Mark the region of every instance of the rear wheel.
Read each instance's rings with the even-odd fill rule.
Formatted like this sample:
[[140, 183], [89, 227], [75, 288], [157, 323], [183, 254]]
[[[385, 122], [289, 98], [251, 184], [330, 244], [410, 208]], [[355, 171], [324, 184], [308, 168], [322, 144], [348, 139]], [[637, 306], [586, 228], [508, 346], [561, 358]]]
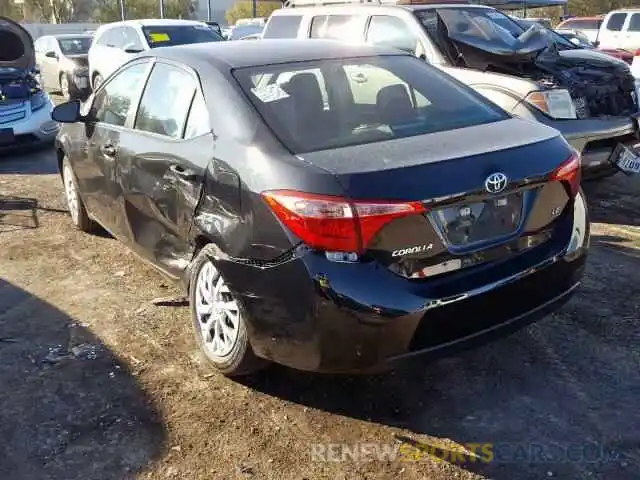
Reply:
[[88, 232], [91, 230], [92, 224], [78, 191], [76, 180], [69, 161], [65, 155], [62, 165], [62, 176], [67, 204], [73, 224], [81, 231]]
[[230, 291], [222, 275], [208, 257], [214, 252], [212, 245], [207, 245], [201, 251], [192, 265], [189, 285], [190, 305], [197, 343], [208, 364], [217, 371], [228, 376], [236, 376], [249, 374], [263, 367], [267, 363], [255, 356], [248, 339], [245, 319], [239, 302]]

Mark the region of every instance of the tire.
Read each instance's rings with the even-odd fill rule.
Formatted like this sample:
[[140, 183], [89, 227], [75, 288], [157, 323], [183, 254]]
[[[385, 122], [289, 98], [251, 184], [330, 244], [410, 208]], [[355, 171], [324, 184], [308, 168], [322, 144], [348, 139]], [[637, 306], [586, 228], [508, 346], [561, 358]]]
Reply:
[[91, 232], [93, 224], [89, 217], [78, 191], [76, 179], [67, 156], [64, 156], [62, 164], [62, 177], [66, 201], [73, 224], [80, 230], [84, 232]]
[[104, 80], [102, 76], [100, 74], [96, 74], [93, 79], [93, 83], [92, 87], [93, 91], [96, 91]]
[[[190, 306], [195, 336], [198, 347], [208, 366], [218, 372], [230, 377], [250, 374], [262, 368], [268, 363], [264, 360], [256, 357], [249, 342], [244, 315], [240, 303], [229, 291], [220, 273], [207, 256], [215, 252], [212, 244], [204, 246], [192, 264], [190, 270], [189, 292]], [[213, 308], [214, 302], [222, 302], [230, 308]]]

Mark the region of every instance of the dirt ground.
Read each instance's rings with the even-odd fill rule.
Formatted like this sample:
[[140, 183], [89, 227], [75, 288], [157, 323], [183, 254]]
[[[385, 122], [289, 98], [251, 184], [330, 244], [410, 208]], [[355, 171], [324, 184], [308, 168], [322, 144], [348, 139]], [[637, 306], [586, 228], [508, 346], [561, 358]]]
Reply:
[[[563, 310], [518, 333], [462, 355], [377, 376], [345, 377], [312, 375], [275, 367], [240, 383], [210, 373], [200, 365], [191, 336], [187, 307], [156, 307], [150, 300], [180, 293], [177, 288], [106, 235], [86, 235], [71, 227], [51, 150], [0, 158], [0, 476], [3, 480], [163, 478], [194, 479], [339, 479], [408, 478], [447, 479], [640, 478], [640, 180], [621, 175], [587, 187], [592, 217], [592, 247], [587, 274], [578, 294]], [[345, 444], [352, 447], [364, 443], [398, 446], [400, 438], [439, 447], [418, 461], [372, 460], [321, 461], [311, 455], [314, 444]], [[488, 463], [472, 458], [441, 461], [454, 450], [471, 443], [492, 444], [495, 460]], [[566, 448], [572, 446], [574, 455], [540, 456]]]

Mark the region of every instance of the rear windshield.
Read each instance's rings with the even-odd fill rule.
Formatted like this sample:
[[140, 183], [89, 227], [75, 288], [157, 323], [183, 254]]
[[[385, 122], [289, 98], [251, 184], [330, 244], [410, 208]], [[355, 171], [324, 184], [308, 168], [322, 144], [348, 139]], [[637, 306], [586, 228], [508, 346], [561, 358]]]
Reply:
[[77, 37], [75, 38], [58, 38], [58, 40], [62, 53], [66, 55], [83, 54], [87, 54], [92, 42], [92, 37]]
[[233, 73], [251, 102], [280, 140], [294, 153], [299, 153], [375, 142], [426, 134], [498, 121], [509, 117], [505, 112], [476, 93], [438, 70], [411, 56], [380, 56], [292, 63], [236, 69]]
[[221, 41], [223, 38], [208, 25], [193, 25], [155, 26], [143, 27], [142, 29], [148, 43], [151, 48], [189, 44]]

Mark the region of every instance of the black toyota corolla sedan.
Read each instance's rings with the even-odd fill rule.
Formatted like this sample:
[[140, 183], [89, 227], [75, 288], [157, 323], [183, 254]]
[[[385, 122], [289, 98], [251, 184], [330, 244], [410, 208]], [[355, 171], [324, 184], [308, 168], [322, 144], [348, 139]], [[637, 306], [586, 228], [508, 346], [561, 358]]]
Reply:
[[82, 105], [72, 102], [58, 106], [52, 116], [65, 124], [57, 140], [58, 159], [72, 221], [80, 230], [90, 230], [94, 221], [169, 276], [183, 280], [188, 289], [197, 343], [214, 369], [231, 376], [247, 373], [271, 361], [309, 371], [344, 372], [375, 371], [416, 355], [441, 355], [513, 330], [556, 309], [568, 299], [581, 280], [589, 239], [589, 224], [580, 182], [579, 158], [558, 132], [543, 125], [512, 117], [465, 86], [414, 57], [396, 51], [324, 41], [271, 40], [171, 47], [146, 53], [121, 67]]

